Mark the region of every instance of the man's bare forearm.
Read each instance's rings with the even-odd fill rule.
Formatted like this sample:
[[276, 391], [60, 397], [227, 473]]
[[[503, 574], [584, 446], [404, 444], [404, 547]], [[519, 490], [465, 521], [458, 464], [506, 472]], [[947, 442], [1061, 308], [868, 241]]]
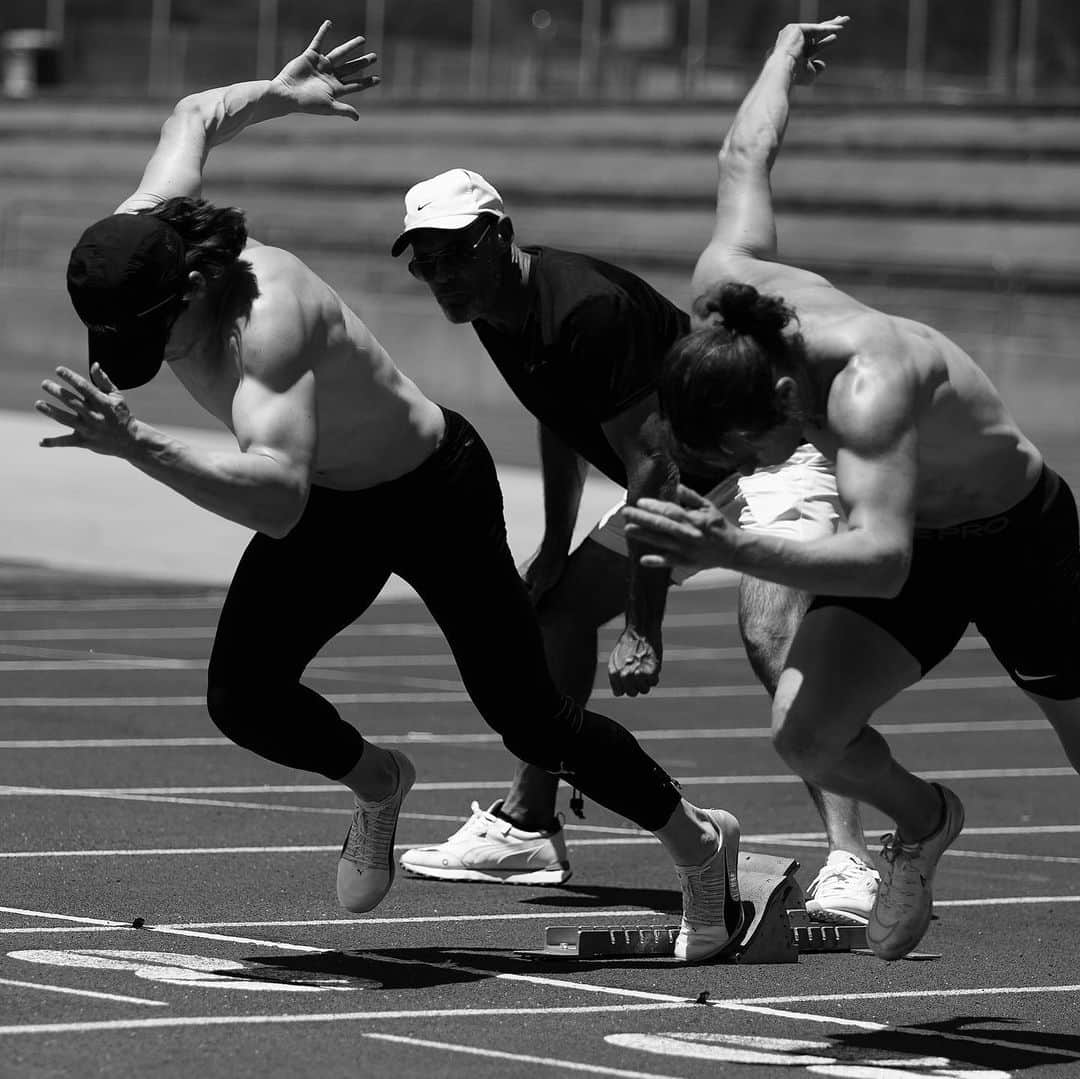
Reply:
[[123, 455], [136, 468], [210, 512], [256, 531], [278, 538], [286, 535], [299, 518], [306, 502], [308, 488], [307, 477], [270, 456], [253, 452], [209, 453], [198, 450], [141, 422], [137, 424], [131, 449]]
[[740, 106], [724, 140], [720, 153], [721, 161], [740, 160], [769, 171], [780, 148], [787, 125], [790, 107], [789, 93], [795, 77], [796, 60], [789, 54], [778, 47], [769, 55], [761, 72]]
[[[626, 626], [641, 635], [651, 638], [659, 633], [665, 611], [670, 572], [665, 568], [648, 567], [640, 565], [640, 558], [649, 551], [648, 546], [627, 537], [630, 563], [626, 609]], [[674, 500], [678, 484], [678, 470], [666, 455], [642, 457], [628, 468], [627, 504], [634, 505], [639, 498], [653, 498], [668, 501]]]
[[164, 137], [170, 124], [197, 125], [202, 127], [203, 157], [213, 148], [228, 141], [253, 124], [286, 115], [292, 110], [288, 97], [274, 89], [273, 80], [257, 80], [202, 91], [183, 98], [176, 105], [163, 130]]

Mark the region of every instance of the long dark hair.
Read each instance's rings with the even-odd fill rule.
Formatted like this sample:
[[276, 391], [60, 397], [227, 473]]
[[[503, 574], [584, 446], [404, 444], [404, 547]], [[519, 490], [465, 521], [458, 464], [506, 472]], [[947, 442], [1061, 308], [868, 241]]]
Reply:
[[139, 212], [157, 217], [168, 223], [181, 236], [185, 251], [185, 271], [198, 271], [209, 281], [217, 297], [218, 320], [223, 324], [247, 315], [259, 291], [255, 275], [248, 264], [239, 260], [248, 238], [245, 212], [235, 207], [218, 207], [205, 200], [187, 197], [172, 197]]
[[729, 283], [697, 298], [692, 308], [695, 315], [709, 324], [675, 341], [664, 358], [659, 385], [660, 407], [675, 439], [687, 447], [709, 448], [727, 431], [751, 437], [773, 429], [791, 418], [776, 398], [775, 383], [783, 374], [791, 374], [803, 360], [803, 346], [799, 334], [785, 335], [784, 330], [798, 316], [779, 296], [763, 295], [750, 285]]

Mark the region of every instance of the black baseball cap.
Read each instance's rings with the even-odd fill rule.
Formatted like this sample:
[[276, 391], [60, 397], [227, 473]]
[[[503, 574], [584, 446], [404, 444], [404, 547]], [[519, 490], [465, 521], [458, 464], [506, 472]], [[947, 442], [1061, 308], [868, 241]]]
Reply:
[[187, 280], [184, 243], [177, 231], [164, 220], [149, 214], [116, 213], [89, 226], [72, 250], [67, 271], [67, 288], [77, 315], [88, 326], [89, 364], [98, 363], [118, 389], [129, 389], [148, 383], [160, 369], [175, 307], [172, 302], [182, 296]]

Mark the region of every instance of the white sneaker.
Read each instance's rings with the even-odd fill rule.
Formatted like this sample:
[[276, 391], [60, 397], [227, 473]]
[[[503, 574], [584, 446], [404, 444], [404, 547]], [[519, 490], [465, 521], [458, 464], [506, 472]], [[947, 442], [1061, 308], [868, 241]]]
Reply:
[[888, 961], [901, 958], [916, 947], [928, 928], [932, 912], [932, 885], [936, 866], [944, 852], [962, 830], [964, 819], [963, 805], [952, 791], [933, 783], [940, 793], [944, 808], [944, 819], [938, 830], [919, 843], [905, 844], [893, 833], [883, 836], [882, 871], [879, 892], [867, 925], [867, 942], [877, 956]]
[[733, 815], [721, 810], [705, 810], [716, 830], [720, 843], [718, 852], [702, 865], [690, 867], [676, 865], [675, 869], [682, 888], [683, 902], [683, 915], [674, 953], [676, 958], [688, 962], [697, 962], [717, 956], [736, 942], [744, 922], [744, 913], [740, 898], [738, 881], [739, 823]]
[[500, 799], [487, 810], [482, 810], [477, 802], [471, 802], [472, 814], [462, 827], [441, 844], [410, 849], [400, 859], [401, 868], [422, 877], [461, 882], [474, 881], [526, 885], [552, 885], [564, 883], [571, 875], [563, 829], [560, 825], [550, 831], [525, 832], [494, 813], [503, 804]]
[[845, 851], [834, 849], [806, 891], [806, 911], [812, 920], [832, 924], [866, 926], [878, 892], [880, 877], [877, 871], [861, 859]]
[[399, 780], [397, 790], [379, 802], [365, 802], [355, 798], [353, 820], [344, 842], [337, 872], [337, 892], [340, 905], [354, 914], [373, 910], [387, 894], [394, 878], [395, 864], [393, 848], [398, 818], [403, 800], [415, 781], [415, 770], [410, 760], [397, 750], [390, 750], [398, 766]]

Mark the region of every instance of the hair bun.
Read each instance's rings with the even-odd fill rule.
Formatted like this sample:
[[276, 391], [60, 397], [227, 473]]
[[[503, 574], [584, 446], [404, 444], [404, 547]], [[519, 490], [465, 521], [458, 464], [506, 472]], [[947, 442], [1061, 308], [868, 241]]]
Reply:
[[730, 283], [723, 286], [715, 297], [715, 309], [726, 328], [733, 333], [744, 334], [760, 339], [778, 338], [793, 316], [792, 310], [777, 297], [761, 295], [752, 285]]

